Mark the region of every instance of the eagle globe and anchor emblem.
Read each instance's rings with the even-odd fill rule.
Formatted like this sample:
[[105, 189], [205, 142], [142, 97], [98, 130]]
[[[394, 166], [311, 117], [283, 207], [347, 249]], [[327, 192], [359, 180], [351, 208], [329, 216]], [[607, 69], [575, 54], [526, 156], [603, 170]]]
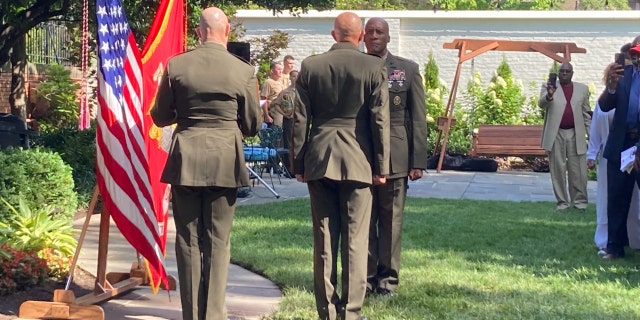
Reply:
[[281, 100], [280, 106], [284, 115], [289, 116], [293, 115], [294, 109], [293, 95], [289, 93], [285, 93], [282, 97], [282, 102]]

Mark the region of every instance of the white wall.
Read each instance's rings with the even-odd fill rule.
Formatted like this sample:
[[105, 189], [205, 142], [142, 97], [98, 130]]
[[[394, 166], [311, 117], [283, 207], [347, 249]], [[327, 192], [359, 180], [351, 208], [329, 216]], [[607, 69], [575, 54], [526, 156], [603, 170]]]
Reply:
[[[599, 92], [603, 87], [601, 80], [604, 67], [614, 59], [614, 55], [624, 43], [630, 42], [635, 36], [640, 35], [640, 11], [436, 11], [354, 11], [365, 21], [372, 17], [383, 17], [389, 22], [391, 39], [389, 49], [392, 53], [414, 60], [423, 68], [428, 59], [428, 53], [432, 52], [440, 70], [440, 76], [450, 88], [457, 63], [457, 50], [443, 49], [443, 44], [458, 38], [472, 38], [529, 41], [573, 42], [587, 50], [587, 54], [572, 54], [572, 63], [574, 67], [574, 81], [594, 84]], [[276, 28], [294, 37], [288, 49], [282, 51], [282, 55], [290, 54], [300, 61], [310, 55], [327, 51], [334, 42], [330, 34], [334, 18], [343, 11], [313, 11], [298, 17], [285, 13], [274, 17], [271, 11], [255, 10], [239, 10], [236, 16], [246, 28], [246, 38], [270, 35]], [[538, 88], [532, 89], [530, 82], [544, 82], [553, 61], [540, 53], [491, 51], [463, 64], [459, 88], [463, 91], [474, 69], [481, 72], [485, 85], [505, 55], [515, 78], [521, 79], [528, 94], [538, 93]]]

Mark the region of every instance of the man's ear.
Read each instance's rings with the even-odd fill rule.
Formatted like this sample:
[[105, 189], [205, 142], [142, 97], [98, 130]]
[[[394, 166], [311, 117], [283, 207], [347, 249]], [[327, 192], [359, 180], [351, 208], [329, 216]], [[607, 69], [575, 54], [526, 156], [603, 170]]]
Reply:
[[332, 36], [335, 41], [338, 42], [338, 39], [336, 37], [335, 30], [332, 30], [331, 33]]
[[365, 33], [363, 29], [362, 31], [361, 29], [360, 34], [358, 38], [358, 43], [362, 42], [363, 38]]

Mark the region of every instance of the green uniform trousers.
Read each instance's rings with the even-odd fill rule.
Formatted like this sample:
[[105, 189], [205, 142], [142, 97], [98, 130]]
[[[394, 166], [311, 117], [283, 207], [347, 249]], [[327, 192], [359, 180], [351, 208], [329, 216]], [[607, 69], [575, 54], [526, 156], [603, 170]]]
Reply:
[[207, 187], [194, 187], [173, 185], [171, 189], [173, 214], [176, 227], [176, 253], [182, 309], [183, 320], [227, 320], [227, 313], [225, 299], [225, 294], [230, 258], [230, 235], [235, 209], [237, 188]]
[[373, 186], [373, 207], [371, 219], [369, 238], [369, 256], [367, 278], [368, 288], [372, 290], [379, 288], [395, 291], [398, 285], [401, 254], [401, 236], [403, 220], [403, 214], [407, 191], [407, 176], [403, 177], [387, 179], [386, 184]]
[[[321, 179], [308, 182], [312, 214], [314, 250], [314, 291], [318, 313], [321, 320], [359, 320], [362, 306], [365, 297], [368, 237], [372, 198], [372, 193], [370, 185], [361, 182]], [[341, 295], [337, 291], [337, 257], [339, 244], [340, 246], [342, 272], [341, 277]]]

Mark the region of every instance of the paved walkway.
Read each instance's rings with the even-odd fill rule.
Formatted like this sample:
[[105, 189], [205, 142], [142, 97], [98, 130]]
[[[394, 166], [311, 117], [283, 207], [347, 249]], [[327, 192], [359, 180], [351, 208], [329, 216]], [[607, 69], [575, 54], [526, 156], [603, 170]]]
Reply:
[[[409, 184], [408, 195], [412, 197], [520, 201], [555, 201], [548, 173], [518, 172], [508, 172], [488, 173], [445, 171], [438, 173], [431, 171], [422, 179]], [[243, 317], [248, 320], [255, 320], [276, 310], [282, 296], [280, 289], [270, 281], [233, 264], [230, 268], [227, 290], [227, 305], [230, 316]], [[147, 320], [182, 319], [179, 295], [176, 291], [172, 291], [170, 297], [164, 292], [154, 295], [148, 287], [139, 287], [134, 290], [101, 304], [107, 319], [142, 319]], [[264, 185], [258, 184], [252, 188], [251, 197], [238, 199], [239, 205], [264, 203], [308, 196], [306, 185], [297, 182], [293, 179], [282, 178], [281, 182], [274, 178], [274, 187], [280, 198], [275, 197]], [[135, 257], [135, 252], [122, 236], [112, 222], [110, 233], [107, 272], [128, 272]], [[79, 258], [78, 267], [95, 274], [97, 267], [96, 261], [98, 242], [99, 216], [93, 215]], [[168, 230], [167, 257], [166, 261], [168, 274], [177, 278], [177, 269], [174, 252], [175, 231], [173, 221], [170, 221]], [[590, 201], [595, 201], [596, 182], [590, 180], [588, 188]], [[80, 229], [85, 219], [75, 221], [75, 226]], [[550, 203], [550, 210], [555, 210], [555, 203]], [[271, 184], [271, 180], [267, 177], [266, 182]]]

